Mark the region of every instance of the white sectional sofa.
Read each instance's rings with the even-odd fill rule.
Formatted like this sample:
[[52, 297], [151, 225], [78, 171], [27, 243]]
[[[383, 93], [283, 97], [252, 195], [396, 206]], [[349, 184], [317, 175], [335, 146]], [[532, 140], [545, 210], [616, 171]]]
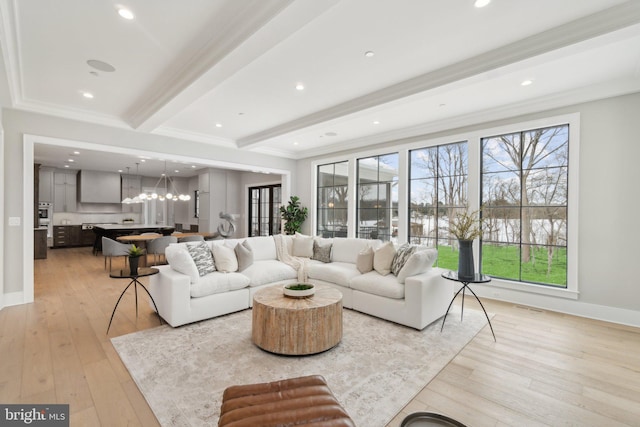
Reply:
[[[383, 242], [352, 238], [323, 239], [300, 236], [270, 236], [208, 241], [204, 243], [212, 251], [214, 263], [228, 272], [210, 272], [201, 276], [191, 251], [196, 243], [171, 244], [166, 251], [167, 265], [158, 266], [159, 274], [150, 277], [149, 290], [162, 317], [173, 327], [246, 309], [252, 306], [253, 294], [263, 286], [283, 285], [305, 280], [312, 283], [326, 285], [339, 289], [343, 295], [343, 307], [351, 309], [417, 329], [421, 329], [443, 316], [453, 295], [453, 283], [441, 277], [442, 269], [431, 267], [437, 255], [434, 249], [416, 247], [397, 276], [391, 273], [384, 275], [375, 270], [362, 273], [370, 268], [362, 267], [368, 260], [366, 253], [381, 254]], [[241, 271], [235, 271], [230, 254], [234, 249], [238, 256]], [[309, 249], [309, 240], [316, 242], [317, 253]], [[324, 257], [319, 255], [321, 249], [325, 250]], [[240, 243], [246, 249], [236, 248]]]

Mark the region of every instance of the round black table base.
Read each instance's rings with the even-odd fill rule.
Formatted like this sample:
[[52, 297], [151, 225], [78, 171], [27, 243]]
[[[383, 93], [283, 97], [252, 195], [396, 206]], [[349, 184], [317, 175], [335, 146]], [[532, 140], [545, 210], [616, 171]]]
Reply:
[[136, 277], [132, 277], [132, 279], [128, 285], [125, 288], [118, 299], [111, 316], [107, 330], [107, 334], [108, 334], [114, 315], [119, 304], [123, 296], [132, 284], [134, 285], [135, 294], [136, 312], [136, 319], [138, 316], [138, 298], [137, 285], [141, 286], [150, 298], [154, 306], [155, 310], [159, 317], [160, 325], [162, 325], [162, 319], [159, 315], [159, 311], [153, 298], [146, 287], [139, 281], [137, 275]]
[[463, 295], [462, 299], [461, 316], [461, 322], [463, 319], [465, 293], [467, 289], [471, 292], [480, 305], [482, 309], [490, 327], [494, 340], [497, 341], [490, 319], [481, 301], [475, 293], [468, 285], [473, 282], [466, 281], [457, 277], [455, 278], [448, 277], [443, 274], [443, 277], [450, 280], [454, 280], [462, 284], [462, 286], [456, 293], [452, 299], [443, 318], [443, 321], [441, 327], [441, 333], [442, 331], [448, 314], [453, 303], [458, 295], [462, 291]]

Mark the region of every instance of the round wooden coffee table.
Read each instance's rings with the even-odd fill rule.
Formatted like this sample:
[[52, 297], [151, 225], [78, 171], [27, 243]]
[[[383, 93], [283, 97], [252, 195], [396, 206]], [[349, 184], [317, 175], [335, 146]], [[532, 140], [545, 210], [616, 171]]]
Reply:
[[273, 286], [262, 289], [256, 292], [253, 298], [252, 321], [252, 340], [258, 347], [273, 353], [287, 355], [308, 355], [323, 352], [337, 345], [342, 337], [342, 295], [339, 290], [326, 286], [316, 286], [315, 296], [301, 298], [285, 297], [281, 286]]

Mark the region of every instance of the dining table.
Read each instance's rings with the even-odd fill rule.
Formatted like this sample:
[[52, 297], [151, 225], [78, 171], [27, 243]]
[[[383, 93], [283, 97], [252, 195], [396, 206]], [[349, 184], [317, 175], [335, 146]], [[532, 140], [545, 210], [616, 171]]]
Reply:
[[[136, 234], [119, 236], [115, 239], [123, 243], [127, 243], [134, 244], [146, 250], [147, 242], [163, 236], [163, 234], [157, 233], [145, 233], [141, 234]], [[170, 235], [179, 239], [187, 236], [202, 235], [205, 239], [210, 239], [216, 237], [218, 233], [204, 232], [174, 232]], [[143, 256], [141, 262], [141, 266], [147, 266], [147, 261], [146, 256]]]

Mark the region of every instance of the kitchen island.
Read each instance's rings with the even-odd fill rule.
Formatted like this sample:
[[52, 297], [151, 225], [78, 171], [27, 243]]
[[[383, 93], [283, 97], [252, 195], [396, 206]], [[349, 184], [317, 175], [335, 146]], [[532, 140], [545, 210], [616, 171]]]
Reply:
[[120, 236], [145, 233], [156, 233], [164, 235], [170, 235], [175, 231], [175, 227], [154, 225], [138, 224], [93, 224], [93, 230], [95, 234], [95, 240], [93, 250], [94, 255], [102, 250], [102, 236], [115, 240]]

